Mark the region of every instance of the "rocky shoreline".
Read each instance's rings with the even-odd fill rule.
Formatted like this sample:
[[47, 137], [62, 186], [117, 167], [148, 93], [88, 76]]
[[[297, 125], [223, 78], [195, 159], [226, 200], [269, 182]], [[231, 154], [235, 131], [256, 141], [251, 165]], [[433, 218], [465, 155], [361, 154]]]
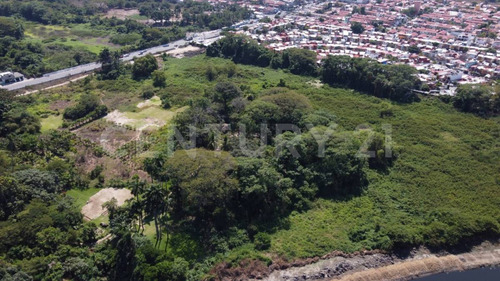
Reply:
[[435, 254], [423, 247], [412, 250], [404, 256], [378, 251], [368, 251], [349, 254], [338, 252], [333, 252], [320, 258], [308, 259], [280, 265], [275, 263], [271, 265], [268, 276], [253, 276], [249, 280], [281, 281], [334, 280], [356, 281], [361, 280], [389, 280], [398, 281], [409, 280], [425, 276], [444, 272], [466, 270], [488, 266], [500, 266], [500, 241], [493, 242], [484, 242], [468, 251], [454, 254], [444, 251]]

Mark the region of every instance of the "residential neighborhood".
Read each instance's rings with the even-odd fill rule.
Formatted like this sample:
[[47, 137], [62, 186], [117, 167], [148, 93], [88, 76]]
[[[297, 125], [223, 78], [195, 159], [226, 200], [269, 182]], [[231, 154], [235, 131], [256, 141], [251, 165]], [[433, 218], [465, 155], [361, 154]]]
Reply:
[[[479, 83], [487, 82], [500, 76], [500, 40], [497, 36], [500, 30], [500, 5], [495, 3], [464, 1], [422, 1], [354, 0], [332, 1], [302, 1], [303, 5], [295, 6], [293, 1], [266, 0], [257, 5], [241, 1], [241, 5], [247, 5], [256, 14], [256, 19], [233, 26], [235, 32], [245, 34], [276, 51], [297, 47], [313, 50], [317, 53], [318, 62], [329, 55], [346, 55], [352, 57], [366, 57], [375, 59], [384, 64], [401, 63], [413, 66], [420, 71], [419, 78], [435, 93], [453, 95], [456, 84]], [[220, 3], [225, 1], [213, 0]]]

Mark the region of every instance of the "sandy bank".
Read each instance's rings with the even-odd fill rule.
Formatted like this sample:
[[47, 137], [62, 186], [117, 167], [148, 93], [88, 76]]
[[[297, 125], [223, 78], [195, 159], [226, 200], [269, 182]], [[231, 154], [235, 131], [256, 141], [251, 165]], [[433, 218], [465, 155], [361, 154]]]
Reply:
[[345, 275], [344, 277], [332, 279], [334, 280], [351, 281], [371, 280], [374, 281], [380, 280], [395, 281], [409, 280], [424, 276], [453, 271], [460, 271], [489, 266], [496, 266], [500, 265], [500, 248], [488, 250], [456, 255], [448, 255], [440, 257], [433, 256], [426, 258], [408, 260], [384, 267], [366, 270]]
[[328, 255], [309, 264], [298, 266], [293, 265], [270, 272], [266, 277], [257, 279], [269, 281], [329, 280], [358, 281], [364, 280], [375, 281], [398, 281], [409, 280], [424, 276], [445, 272], [465, 270], [488, 266], [500, 266], [500, 244], [496, 243], [485, 242], [464, 253], [454, 254], [445, 252], [433, 253], [425, 248], [414, 249], [405, 257], [377, 252], [363, 252], [352, 254], [343, 254], [335, 253]]

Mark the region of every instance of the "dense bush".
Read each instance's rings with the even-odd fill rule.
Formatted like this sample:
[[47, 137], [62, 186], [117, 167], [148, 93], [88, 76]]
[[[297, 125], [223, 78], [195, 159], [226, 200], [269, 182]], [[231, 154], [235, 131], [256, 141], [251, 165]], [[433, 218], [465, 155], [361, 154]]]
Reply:
[[452, 99], [453, 105], [458, 109], [462, 111], [467, 112], [473, 113], [483, 117], [492, 116], [500, 114], [500, 87], [496, 86], [496, 92], [493, 87], [484, 85], [462, 85], [458, 87], [456, 95]]
[[83, 94], [80, 98], [79, 102], [76, 105], [66, 108], [64, 112], [64, 118], [72, 120], [76, 120], [86, 116], [87, 115], [96, 109], [99, 105], [99, 102], [98, 97], [92, 94]]
[[318, 68], [316, 61], [316, 54], [312, 51], [294, 48], [286, 50], [282, 53], [275, 53], [261, 45], [254, 40], [242, 35], [230, 34], [211, 45], [207, 49], [207, 55], [214, 57], [222, 57], [231, 59], [236, 63], [248, 64], [265, 67], [270, 65], [274, 68], [281, 68], [288, 69], [294, 74], [312, 76], [316, 76]]
[[264, 67], [269, 66], [272, 55], [271, 51], [260, 45], [255, 41], [245, 36], [231, 34], [210, 45], [207, 49], [207, 55], [214, 57], [222, 57], [231, 59], [236, 63], [255, 65]]
[[254, 237], [254, 240], [255, 248], [259, 250], [267, 250], [271, 245], [271, 238], [269, 234], [263, 232], [259, 232], [261, 233], [257, 233]]
[[101, 69], [98, 77], [103, 80], [113, 80], [118, 78], [124, 72], [123, 68], [119, 53], [110, 51], [107, 47], [100, 52], [99, 56], [99, 60], [102, 64]]
[[6, 37], [8, 36], [13, 37], [17, 39], [22, 39], [24, 36], [24, 30], [22, 25], [14, 20], [10, 18], [2, 17], [0, 17], [0, 37]]
[[158, 64], [155, 57], [151, 54], [149, 54], [145, 56], [140, 58], [135, 59], [132, 68], [132, 74], [135, 80], [136, 79], [146, 78], [148, 77], [158, 68]]
[[416, 75], [417, 71], [412, 67], [400, 64], [394, 65], [383, 65], [372, 59], [358, 58], [351, 58], [347, 56], [330, 56], [322, 62], [321, 75], [322, 81], [328, 84], [347, 87], [358, 90], [377, 97], [386, 98], [400, 102], [410, 102], [418, 100], [418, 96], [411, 91], [414, 89], [420, 89], [421, 83]]

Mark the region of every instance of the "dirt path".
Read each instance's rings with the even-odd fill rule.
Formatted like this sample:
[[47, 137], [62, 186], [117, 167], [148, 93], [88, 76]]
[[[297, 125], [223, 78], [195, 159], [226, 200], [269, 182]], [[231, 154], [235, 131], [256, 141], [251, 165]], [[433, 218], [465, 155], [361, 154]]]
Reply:
[[29, 91], [23, 93], [18, 95], [19, 96], [24, 96], [28, 95], [42, 91], [51, 89], [63, 86], [68, 84], [71, 82], [75, 82], [83, 79], [87, 77], [88, 75], [88, 74], [70, 80], [65, 82], [54, 85], [37, 90]]
[[362, 281], [360, 280], [380, 281], [398, 281], [409, 280], [423, 276], [436, 274], [444, 272], [464, 270], [472, 269], [487, 266], [496, 266], [500, 265], [500, 240], [495, 243], [485, 242], [480, 245], [475, 247], [469, 252], [459, 254], [439, 253], [441, 254], [432, 253], [428, 250], [424, 248], [412, 251], [407, 258], [401, 258], [391, 254], [375, 253], [364, 254], [360, 253], [351, 255], [347, 254], [335, 254], [331, 257], [322, 259], [316, 262], [307, 265], [278, 270], [273, 271], [266, 277], [259, 280], [274, 281], [325, 280]]

